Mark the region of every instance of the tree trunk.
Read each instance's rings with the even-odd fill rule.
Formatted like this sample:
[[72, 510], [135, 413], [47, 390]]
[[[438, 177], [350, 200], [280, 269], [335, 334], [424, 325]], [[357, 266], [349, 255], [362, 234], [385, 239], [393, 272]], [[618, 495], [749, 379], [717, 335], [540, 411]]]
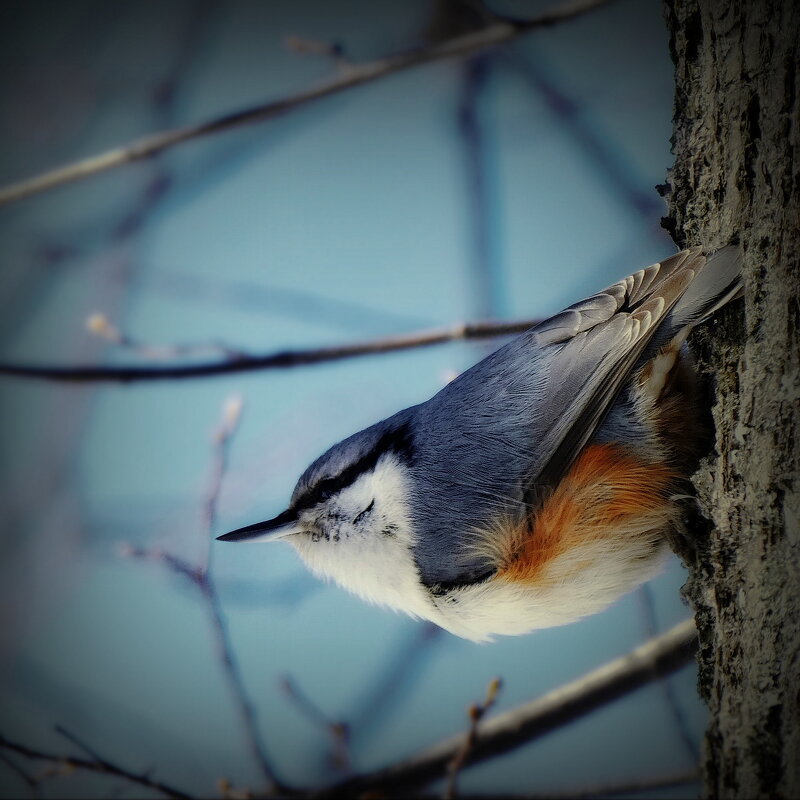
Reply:
[[665, 188], [670, 212], [664, 223], [680, 247], [702, 244], [715, 247], [737, 239], [744, 245], [745, 302], [730, 307], [692, 342], [702, 367], [714, 377], [716, 448], [694, 479], [702, 508], [715, 527], [698, 538], [685, 592], [695, 609], [700, 636], [699, 688], [712, 713], [704, 751], [705, 790], [708, 797], [800, 797], [800, 501], [798, 497], [800, 410], [800, 120], [798, 112], [800, 4], [795, 0], [665, 0], [676, 79], [673, 150], [676, 160]]

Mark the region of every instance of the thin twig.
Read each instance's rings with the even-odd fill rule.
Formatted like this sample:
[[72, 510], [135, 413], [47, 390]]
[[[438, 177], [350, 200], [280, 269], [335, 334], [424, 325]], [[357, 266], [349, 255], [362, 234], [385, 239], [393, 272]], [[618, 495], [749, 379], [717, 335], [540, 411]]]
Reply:
[[427, 622], [417, 627], [410, 641], [404, 641], [387, 656], [384, 666], [364, 692], [350, 715], [350, 727], [351, 741], [363, 740], [372, 736], [374, 732], [410, 693], [416, 685], [424, 671], [425, 660], [431, 657], [433, 643], [442, 641], [444, 631], [433, 623]]
[[214, 537], [218, 503], [227, 466], [230, 442], [238, 427], [243, 409], [243, 397], [238, 394], [232, 394], [225, 402], [219, 424], [213, 434], [213, 453], [211, 474], [203, 504], [203, 537], [206, 548], [204, 561], [199, 570], [208, 577], [210, 569], [211, 550]]
[[299, 711], [308, 719], [323, 728], [330, 737], [333, 744], [331, 756], [331, 764], [340, 771], [348, 771], [350, 764], [349, 746], [350, 732], [350, 726], [345, 722], [329, 719], [319, 706], [289, 677], [285, 676], [281, 681], [281, 688]]
[[54, 731], [65, 738], [81, 750], [93, 761], [100, 764], [106, 765], [109, 763], [94, 750], [80, 739], [73, 733], [61, 725], [56, 725]]
[[490, 322], [464, 323], [448, 327], [377, 339], [352, 344], [303, 350], [290, 350], [258, 355], [248, 355], [237, 358], [190, 364], [103, 366], [86, 365], [72, 366], [38, 365], [0, 363], [0, 375], [79, 383], [94, 382], [120, 382], [124, 383], [193, 378], [235, 373], [298, 367], [362, 356], [385, 353], [440, 344], [453, 341], [483, 338], [521, 333], [536, 324], [538, 319], [504, 323]]
[[43, 752], [8, 739], [0, 733], [0, 747], [17, 753], [31, 759], [40, 760], [67, 767], [115, 776], [128, 781], [159, 792], [169, 797], [191, 800], [192, 795], [163, 782], [151, 779], [148, 775], [134, 773], [106, 759], [98, 760], [51, 754]]
[[342, 329], [361, 332], [391, 325], [397, 330], [418, 328], [427, 323], [424, 318], [413, 313], [383, 308], [379, 309], [353, 299], [338, 299], [326, 296], [308, 287], [289, 288], [262, 281], [237, 280], [228, 275], [221, 277], [159, 268], [150, 270], [138, 288], [165, 294], [180, 301], [205, 301], [213, 304], [215, 311], [224, 305], [233, 308], [238, 312], [253, 313], [262, 316], [285, 316], [307, 320], [312, 317], [316, 322]]
[[[480, 737], [474, 740], [462, 766], [468, 766], [512, 750], [608, 703], [684, 665], [696, 651], [697, 637], [693, 621], [687, 620], [628, 654], [532, 702], [495, 717], [484, 725]], [[388, 796], [394, 793], [408, 794], [408, 790], [442, 777], [448, 765], [464, 747], [463, 736], [456, 736], [437, 745], [412, 758], [376, 772], [359, 775], [322, 790], [295, 794], [313, 797], [350, 797], [371, 791], [379, 791]], [[127, 771], [110, 762], [50, 755], [11, 741], [0, 735], [0, 746], [26, 756], [72, 767], [119, 776], [174, 797], [190, 797], [173, 787]], [[696, 773], [651, 781], [643, 781], [615, 786], [596, 787], [563, 795], [584, 798], [627, 793], [688, 782], [696, 779]], [[520, 797], [535, 798], [535, 794]]]
[[123, 332], [103, 312], [95, 312], [86, 319], [86, 327], [88, 332], [116, 346], [130, 351], [144, 359], [154, 361], [176, 360], [210, 352], [235, 360], [246, 355], [244, 352], [223, 342], [217, 341], [182, 343], [156, 344], [140, 341]]
[[576, 146], [598, 174], [605, 188], [623, 200], [630, 210], [647, 222], [657, 219], [662, 209], [662, 201], [653, 195], [647, 182], [636, 174], [633, 160], [624, 158], [612, 137], [605, 137], [596, 121], [589, 122], [578, 101], [569, 95], [566, 89], [550, 76], [534, 52], [523, 55], [518, 53], [504, 53], [499, 60], [501, 65], [505, 65], [518, 73], [528, 83], [555, 118], [562, 136], [571, 136]]
[[464, 56], [509, 42], [533, 30], [555, 25], [607, 5], [612, 0], [571, 0], [531, 19], [498, 22], [479, 31], [433, 45], [400, 53], [355, 66], [349, 65], [340, 69], [336, 75], [309, 89], [280, 99], [223, 115], [202, 123], [156, 133], [92, 157], [72, 163], [0, 189], [0, 204], [7, 203], [126, 164], [149, 157], [183, 142], [279, 116], [318, 100], [414, 67], [440, 60]]
[[[465, 760], [464, 766], [472, 765], [507, 752], [544, 735], [657, 679], [678, 669], [691, 660], [697, 648], [697, 637], [694, 622], [690, 619], [638, 647], [629, 653], [533, 701], [499, 715], [487, 721]], [[463, 745], [463, 735], [458, 735], [437, 744], [408, 759], [371, 773], [366, 773], [341, 782], [317, 793], [317, 797], [350, 797], [366, 791], [379, 791], [407, 795], [410, 789], [443, 778], [448, 765]]]
[[470, 726], [461, 748], [451, 760], [447, 767], [448, 780], [444, 795], [444, 800], [454, 800], [458, 794], [458, 776], [478, 738], [478, 725], [483, 718], [496, 701], [501, 685], [501, 681], [498, 677], [490, 682], [483, 703], [472, 705], [469, 709]]
[[32, 797], [35, 798], [38, 796], [38, 789], [39, 781], [34, 778], [30, 775], [3, 751], [0, 751], [0, 760], [10, 769], [29, 787]]
[[[52, 410], [41, 409], [39, 419], [44, 420], [42, 432], [43, 452], [28, 459], [35, 474], [32, 480], [29, 469], [18, 470], [13, 483], [3, 494], [4, 522], [11, 530], [19, 525], [15, 518], [27, 516], [25, 524], [39, 531], [38, 538], [41, 543], [57, 529], [60, 542], [64, 536], [63, 520], [49, 513], [50, 509], [57, 507], [68, 490], [74, 455], [91, 406], [91, 393], [53, 394]], [[126, 289], [140, 278], [140, 264], [132, 258], [137, 237], [160, 206], [169, 196], [175, 177], [156, 158], [148, 170], [147, 180], [132, 195], [122, 209], [100, 225], [97, 237], [80, 237], [93, 243], [86, 246], [103, 254], [98, 261], [103, 267], [91, 284], [90, 295], [102, 300], [102, 305], [113, 309], [122, 304]], [[172, 124], [175, 92], [180, 83], [181, 71], [191, 56], [193, 38], [201, 22], [210, 30], [205, 17], [205, 1], [186, 8], [185, 18], [187, 33], [182, 35], [175, 68], [157, 78], [155, 83], [145, 88], [152, 99], [152, 111], [158, 125]], [[2, 325], [6, 332], [17, 330], [22, 321], [17, 309], [30, 313], [31, 303], [51, 277], [50, 270], [33, 270], [39, 273], [19, 291], [2, 295], [5, 301]], [[44, 247], [52, 255], [76, 251], [70, 244], [52, 242]], [[156, 103], [157, 87], [173, 87], [168, 93], [174, 101]], [[29, 517], [32, 509], [38, 509], [33, 517]], [[58, 257], [54, 257], [50, 265], [57, 263]]]
[[[163, 794], [169, 797], [192, 799], [192, 795], [167, 783], [152, 779], [149, 773], [135, 773], [103, 757], [65, 728], [58, 726], [56, 731], [82, 750], [89, 758], [50, 754], [0, 736], [0, 748], [18, 753], [27, 758], [51, 763], [48, 774], [56, 774], [77, 769], [111, 776]], [[107, 237], [114, 245], [127, 245], [140, 230], [159, 202], [163, 200], [172, 186], [172, 176], [157, 162], [152, 176], [129, 209], [111, 226]], [[191, 28], [178, 52], [175, 66], [158, 85], [152, 96], [159, 125], [175, 124], [171, 118], [178, 79], [187, 62], [193, 55], [194, 43], [201, 22], [205, 25], [205, 15], [202, 3], [192, 9], [187, 18]], [[161, 554], [160, 560], [169, 562], [172, 569], [178, 571], [185, 570], [187, 575], [192, 571], [190, 566], [166, 554]], [[11, 766], [13, 762], [0, 751], [0, 758]], [[31, 788], [35, 790], [36, 778], [28, 778], [35, 782]]]
[[251, 752], [269, 786], [269, 792], [288, 791], [287, 787], [280, 781], [269, 759], [258, 727], [256, 709], [246, 690], [225, 619], [215, 582], [210, 570], [210, 552], [217, 505], [227, 464], [228, 447], [241, 417], [242, 401], [237, 395], [226, 400], [219, 425], [213, 435], [214, 451], [210, 481], [203, 500], [203, 536], [208, 548], [200, 565], [195, 566], [180, 558], [160, 549], [125, 547], [123, 554], [133, 558], [163, 563], [173, 572], [187, 579], [203, 597], [209, 617], [217, 653], [244, 728], [245, 735]]
[[197, 584], [199, 569], [186, 561], [160, 548], [144, 548], [123, 544], [119, 552], [122, 557], [166, 565], [170, 571], [180, 575], [191, 582]]
[[217, 787], [221, 797], [225, 800], [251, 800], [254, 796], [253, 792], [248, 789], [236, 789], [231, 782], [231, 781], [225, 778], [220, 778], [217, 783]]
[[270, 785], [270, 791], [286, 791], [287, 787], [280, 781], [274, 768], [266, 755], [266, 750], [258, 727], [256, 709], [247, 693], [224, 616], [215, 584], [206, 576], [198, 585], [207, 602], [218, 655], [223, 666], [230, 690], [235, 700], [244, 728], [249, 747], [262, 773]]
[[481, 99], [485, 95], [490, 75], [490, 56], [482, 55], [471, 59], [463, 65], [458, 113], [459, 130], [465, 155], [464, 164], [466, 183], [465, 199], [468, 205], [469, 233], [471, 237], [469, 252], [471, 260], [473, 309], [477, 316], [490, 318], [499, 315], [499, 305], [498, 266], [495, 262], [496, 248], [494, 240], [495, 232], [491, 210], [490, 183], [492, 172], [489, 168], [489, 151], [486, 132], [487, 123], [482, 114], [483, 106]]
[[235, 395], [226, 400], [220, 422], [213, 435], [214, 450], [211, 476], [203, 503], [203, 532], [207, 545], [203, 564], [198, 568], [195, 584], [206, 601], [218, 654], [242, 720], [250, 750], [273, 791], [285, 788], [266, 754], [266, 749], [258, 727], [256, 709], [246, 690], [225, 619], [215, 582], [210, 571], [210, 560], [218, 501], [227, 465], [229, 445], [241, 419], [242, 401], [241, 396]]

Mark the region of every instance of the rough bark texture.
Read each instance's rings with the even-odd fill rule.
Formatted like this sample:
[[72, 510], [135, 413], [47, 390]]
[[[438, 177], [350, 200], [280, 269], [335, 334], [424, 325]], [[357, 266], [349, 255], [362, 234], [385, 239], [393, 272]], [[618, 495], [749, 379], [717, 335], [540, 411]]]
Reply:
[[727, 309], [718, 322], [694, 337], [695, 351], [715, 382], [716, 451], [694, 477], [701, 505], [715, 528], [699, 539], [685, 590], [696, 611], [700, 637], [700, 690], [712, 713], [703, 756], [707, 796], [800, 798], [800, 525], [798, 434], [800, 430], [800, 297], [800, 122], [798, 113], [800, 5], [796, 0], [666, 0], [666, 13], [676, 74], [674, 141], [675, 164], [665, 188], [670, 210], [665, 225], [681, 247], [699, 244], [715, 246], [739, 239], [745, 251], [745, 303]]

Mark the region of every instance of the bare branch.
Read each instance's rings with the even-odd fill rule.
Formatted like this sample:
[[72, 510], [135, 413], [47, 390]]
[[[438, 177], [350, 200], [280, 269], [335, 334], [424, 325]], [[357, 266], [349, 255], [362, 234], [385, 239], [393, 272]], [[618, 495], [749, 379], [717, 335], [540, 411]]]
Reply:
[[61, 725], [56, 725], [54, 731], [65, 738], [81, 750], [93, 761], [99, 764], [107, 765], [109, 763], [104, 759], [95, 751], [91, 747], [85, 743], [74, 734]]
[[609, 145], [614, 141], [603, 136], [597, 126], [588, 124], [585, 114], [580, 113], [580, 103], [544, 69], [535, 54], [503, 53], [500, 62], [517, 72], [531, 87], [530, 97], [545, 106], [554, 117], [563, 136], [570, 137], [594, 170], [611, 195], [619, 197], [632, 212], [647, 222], [657, 219], [662, 210], [662, 201], [654, 196], [646, 180], [636, 174], [633, 159], [625, 159], [617, 148]]
[[213, 436], [214, 450], [212, 476], [203, 502], [204, 522], [204, 535], [208, 543], [204, 563], [198, 568], [194, 582], [207, 604], [219, 659], [222, 665], [241, 718], [250, 749], [264, 776], [273, 790], [285, 789], [266, 754], [266, 750], [258, 727], [256, 709], [246, 690], [224, 616], [216, 585], [210, 572], [210, 555], [218, 501], [227, 464], [227, 457], [229, 445], [241, 419], [242, 401], [241, 396], [235, 395], [226, 400], [220, 421]]
[[489, 317], [499, 314], [500, 296], [499, 265], [497, 261], [496, 231], [490, 207], [492, 175], [487, 144], [488, 120], [484, 118], [482, 101], [491, 73], [489, 56], [478, 56], [463, 64], [458, 112], [458, 125], [464, 152], [464, 169], [466, 181], [465, 199], [470, 222], [468, 228], [471, 238], [469, 251], [472, 283], [473, 309], [478, 316]]
[[218, 592], [210, 570], [210, 550], [218, 500], [227, 464], [227, 455], [229, 444], [241, 418], [242, 400], [237, 394], [226, 400], [220, 421], [213, 435], [214, 453], [211, 479], [203, 501], [203, 534], [208, 544], [202, 565], [194, 566], [180, 558], [160, 549], [149, 549], [126, 546], [123, 552], [129, 557], [163, 563], [173, 572], [187, 579], [199, 592], [204, 599], [209, 617], [218, 656], [243, 725], [248, 745], [253, 756], [269, 785], [269, 790], [287, 792], [288, 788], [283, 785], [269, 759], [258, 727], [256, 709], [246, 690], [224, 616]]
[[86, 319], [86, 327], [88, 332], [117, 346], [126, 349], [147, 360], [155, 361], [174, 360], [211, 352], [232, 359], [240, 358], [246, 355], [243, 351], [219, 341], [215, 341], [184, 343], [154, 344], [137, 340], [122, 331], [102, 312], [95, 312]]
[[302, 92], [218, 117], [202, 123], [156, 133], [98, 155], [78, 161], [0, 189], [0, 205], [148, 157], [184, 142], [279, 116], [318, 100], [414, 67], [440, 60], [464, 56], [509, 42], [535, 29], [552, 26], [607, 5], [612, 0], [571, 0], [529, 20], [502, 21], [475, 32], [430, 46], [403, 52], [356, 66], [348, 65], [331, 78]]
[[289, 350], [266, 354], [246, 355], [203, 363], [123, 366], [75, 366], [35, 365], [0, 363], [0, 375], [78, 383], [95, 382], [139, 382], [204, 377], [225, 374], [273, 369], [283, 369], [440, 344], [452, 341], [484, 338], [521, 333], [536, 324], [538, 319], [504, 323], [492, 322], [463, 323], [447, 328], [433, 329], [346, 345], [302, 350]]
[[636, 794], [657, 789], [670, 788], [692, 783], [698, 782], [700, 778], [700, 772], [698, 768], [686, 772], [616, 783], [601, 784], [572, 791], [568, 791], [546, 794], [550, 800], [588, 800], [595, 798], [610, 796], [614, 797], [627, 794]]
[[34, 778], [30, 775], [11, 758], [4, 752], [0, 750], [0, 760], [20, 778], [28, 787], [33, 798], [38, 797], [38, 786], [40, 781]]
[[444, 796], [445, 800], [454, 800], [458, 794], [457, 782], [459, 773], [466, 761], [478, 738], [478, 725], [483, 718], [496, 701], [501, 685], [500, 678], [494, 678], [490, 683], [483, 703], [470, 706], [469, 712], [470, 726], [461, 748], [447, 766], [448, 781]]
[[217, 784], [217, 787], [221, 797], [224, 800], [251, 800], [254, 796], [253, 792], [248, 789], [236, 789], [230, 781], [225, 778], [220, 778]]
[[171, 270], [160, 267], [149, 271], [138, 283], [139, 288], [165, 295], [183, 302], [211, 302], [216, 310], [224, 305], [242, 313], [252, 313], [261, 316], [299, 318], [306, 321], [311, 317], [316, 321], [339, 329], [357, 331], [372, 330], [379, 326], [391, 325], [397, 330], [418, 328], [429, 323], [421, 316], [410, 311], [377, 308], [352, 298], [334, 298], [318, 292], [307, 286], [291, 288], [264, 281], [262, 277], [258, 281], [235, 279], [228, 275], [220, 276]]
[[371, 737], [374, 732], [413, 689], [424, 670], [425, 661], [431, 657], [434, 643], [442, 641], [444, 631], [433, 623], [427, 622], [416, 627], [413, 637], [390, 652], [383, 667], [365, 689], [363, 694], [357, 702], [350, 715], [350, 730], [351, 740], [362, 740]]
[[275, 770], [266, 754], [266, 750], [258, 727], [256, 709], [246, 690], [227, 626], [224, 618], [220, 601], [213, 581], [207, 576], [199, 585], [207, 602], [218, 655], [221, 662], [239, 713], [243, 723], [249, 747], [262, 773], [269, 782], [271, 790], [284, 792], [288, 789], [279, 779]]
[[50, 754], [10, 740], [0, 734], [0, 747], [17, 753], [31, 759], [44, 761], [71, 768], [111, 775], [159, 792], [168, 797], [191, 800], [192, 795], [163, 782], [151, 779], [148, 775], [134, 773], [106, 759], [89, 759]]
[[200, 577], [200, 570], [186, 561], [160, 548], [147, 548], [135, 547], [128, 544], [123, 544], [119, 551], [122, 557], [155, 563], [164, 564], [171, 571], [182, 576], [195, 585]]
[[[689, 619], [656, 638], [649, 641], [623, 656], [535, 700], [497, 716], [484, 723], [480, 737], [474, 742], [463, 766], [475, 764], [510, 751], [623, 696], [681, 667], [691, 659], [697, 648], [697, 636], [693, 620]], [[317, 793], [317, 797], [350, 797], [363, 792], [379, 790], [388, 794], [407, 794], [410, 789], [444, 777], [448, 765], [463, 746], [463, 736], [458, 734], [408, 759], [377, 771], [356, 776]]]
[[[461, 766], [471, 765], [516, 748], [681, 667], [691, 658], [696, 649], [697, 639], [693, 620], [687, 620], [628, 654], [532, 702], [495, 717], [484, 725], [480, 737], [475, 736]], [[437, 745], [408, 760], [376, 772], [360, 775], [320, 791], [292, 792], [299, 796], [318, 797], [349, 797], [365, 792], [379, 790], [389, 796], [398, 792], [407, 794], [408, 790], [444, 776], [447, 766], [465, 750], [463, 736], [456, 736]], [[91, 760], [47, 754], [8, 740], [0, 734], [0, 747], [17, 752], [29, 758], [44, 760], [70, 767], [114, 775], [156, 790], [171, 797], [188, 798], [188, 794], [143, 775], [138, 775], [98, 757], [82, 743], [75, 742], [92, 756]], [[601, 786], [565, 793], [562, 797], [585, 798], [622, 794], [678, 785], [696, 780], [697, 772], [607, 786]], [[539, 795], [517, 795], [514, 800], [534, 800]], [[561, 796], [548, 793], [549, 798]]]
[[[630, 794], [635, 794], [660, 789], [667, 789], [697, 782], [700, 778], [700, 771], [696, 769], [687, 772], [623, 782], [603, 784], [571, 790], [541, 793], [470, 793], [461, 796], [462, 800], [590, 800], [594, 798], [613, 797]], [[438, 800], [438, 796], [431, 794], [414, 794], [415, 800]]]
[[350, 734], [350, 727], [346, 722], [331, 720], [289, 676], [285, 676], [281, 681], [281, 688], [299, 711], [308, 719], [321, 727], [330, 737], [332, 741], [331, 763], [337, 770], [348, 771], [350, 764], [349, 746]]
[[217, 513], [217, 508], [223, 480], [227, 468], [229, 444], [238, 427], [241, 417], [243, 406], [243, 397], [238, 394], [232, 394], [225, 402], [221, 418], [213, 436], [214, 453], [210, 481], [203, 503], [203, 535], [206, 543], [205, 560], [199, 570], [207, 577], [209, 573], [212, 543]]

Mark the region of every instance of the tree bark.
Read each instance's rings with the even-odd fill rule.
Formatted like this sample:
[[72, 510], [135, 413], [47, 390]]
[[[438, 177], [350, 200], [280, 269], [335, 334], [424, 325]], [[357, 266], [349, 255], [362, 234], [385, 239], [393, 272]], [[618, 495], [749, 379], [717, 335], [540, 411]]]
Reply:
[[739, 239], [744, 247], [745, 303], [730, 305], [717, 321], [692, 337], [696, 356], [715, 384], [716, 449], [694, 477], [701, 506], [714, 528], [698, 537], [685, 592], [696, 612], [700, 637], [699, 688], [712, 713], [704, 751], [705, 793], [712, 798], [800, 798], [800, 501], [798, 497], [800, 410], [800, 117], [798, 113], [800, 3], [793, 0], [665, 0], [676, 79], [673, 148], [675, 163], [664, 188], [669, 208], [664, 224], [680, 247], [701, 244], [714, 247]]

